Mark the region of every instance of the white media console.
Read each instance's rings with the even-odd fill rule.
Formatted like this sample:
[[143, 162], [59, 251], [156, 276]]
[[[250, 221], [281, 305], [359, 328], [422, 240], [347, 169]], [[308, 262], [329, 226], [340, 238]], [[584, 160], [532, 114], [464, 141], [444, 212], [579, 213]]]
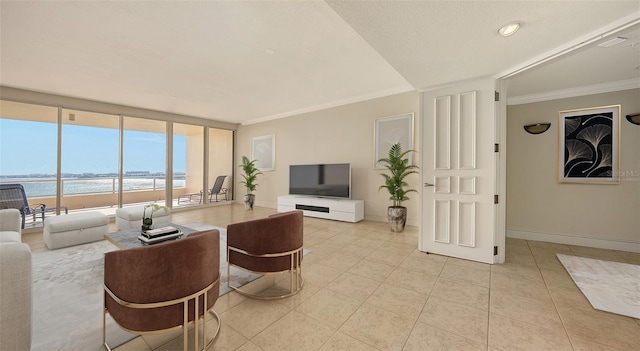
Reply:
[[295, 210], [302, 210], [305, 216], [328, 219], [350, 222], [358, 222], [364, 219], [364, 200], [340, 199], [335, 199], [295, 195], [278, 196], [277, 209], [278, 212], [285, 212]]

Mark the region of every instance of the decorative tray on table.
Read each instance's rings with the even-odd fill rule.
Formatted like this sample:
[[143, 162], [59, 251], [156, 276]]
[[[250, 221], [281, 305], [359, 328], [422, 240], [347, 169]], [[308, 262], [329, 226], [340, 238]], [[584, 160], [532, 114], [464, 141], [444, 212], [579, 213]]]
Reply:
[[143, 245], [149, 245], [158, 243], [163, 242], [169, 240], [174, 240], [184, 236], [181, 230], [175, 227], [171, 226], [167, 226], [160, 228], [147, 230], [142, 232], [137, 238], [142, 242]]

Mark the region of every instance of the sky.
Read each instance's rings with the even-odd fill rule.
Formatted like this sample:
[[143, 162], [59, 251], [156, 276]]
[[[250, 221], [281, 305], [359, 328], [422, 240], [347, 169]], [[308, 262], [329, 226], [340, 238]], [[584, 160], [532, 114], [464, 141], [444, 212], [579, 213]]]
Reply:
[[[43, 174], [56, 174], [57, 124], [25, 121], [9, 119], [0, 119], [0, 175]], [[62, 173], [118, 173], [118, 130], [114, 129], [69, 125], [63, 125], [62, 138]], [[165, 172], [166, 143], [164, 134], [124, 130], [124, 171], [134, 171]], [[174, 135], [174, 172], [186, 172], [186, 136]]]

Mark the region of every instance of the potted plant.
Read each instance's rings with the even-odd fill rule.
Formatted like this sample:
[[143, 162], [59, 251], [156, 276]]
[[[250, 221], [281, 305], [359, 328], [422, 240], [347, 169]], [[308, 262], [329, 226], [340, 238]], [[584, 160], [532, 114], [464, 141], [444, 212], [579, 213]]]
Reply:
[[263, 174], [255, 167], [255, 163], [257, 160], [250, 161], [246, 156], [242, 156], [242, 163], [240, 166], [245, 174], [242, 175], [245, 180], [240, 182], [245, 185], [246, 189], [246, 194], [244, 195], [244, 199], [245, 209], [252, 210], [255, 198], [254, 192], [258, 184], [255, 183], [257, 176]]
[[[153, 214], [161, 209], [166, 212], [168, 211], [168, 207], [154, 203], [151, 204], [145, 205], [143, 210], [142, 229], [143, 231], [147, 230], [152, 229], [153, 221]], [[151, 208], [150, 209], [149, 213], [147, 218], [147, 209]]]
[[402, 205], [402, 201], [409, 200], [407, 194], [411, 192], [418, 192], [414, 189], [404, 189], [408, 185], [404, 178], [411, 174], [417, 174], [418, 166], [409, 164], [408, 158], [405, 158], [408, 154], [416, 150], [409, 150], [403, 151], [400, 143], [393, 144], [389, 151], [388, 158], [383, 158], [377, 161], [384, 164], [391, 174], [381, 174], [385, 180], [385, 184], [380, 186], [379, 190], [383, 188], [387, 189], [390, 194], [390, 199], [394, 203], [388, 209], [388, 220], [390, 224], [392, 232], [403, 232], [406, 223], [407, 208]]

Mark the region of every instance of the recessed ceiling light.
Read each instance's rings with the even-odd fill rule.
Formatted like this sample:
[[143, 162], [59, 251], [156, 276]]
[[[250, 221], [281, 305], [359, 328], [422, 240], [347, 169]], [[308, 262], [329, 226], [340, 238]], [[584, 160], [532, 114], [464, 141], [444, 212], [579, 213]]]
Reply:
[[504, 37], [508, 37], [514, 34], [522, 27], [524, 23], [519, 21], [514, 21], [516, 22], [511, 22], [501, 27], [498, 31], [499, 34]]

